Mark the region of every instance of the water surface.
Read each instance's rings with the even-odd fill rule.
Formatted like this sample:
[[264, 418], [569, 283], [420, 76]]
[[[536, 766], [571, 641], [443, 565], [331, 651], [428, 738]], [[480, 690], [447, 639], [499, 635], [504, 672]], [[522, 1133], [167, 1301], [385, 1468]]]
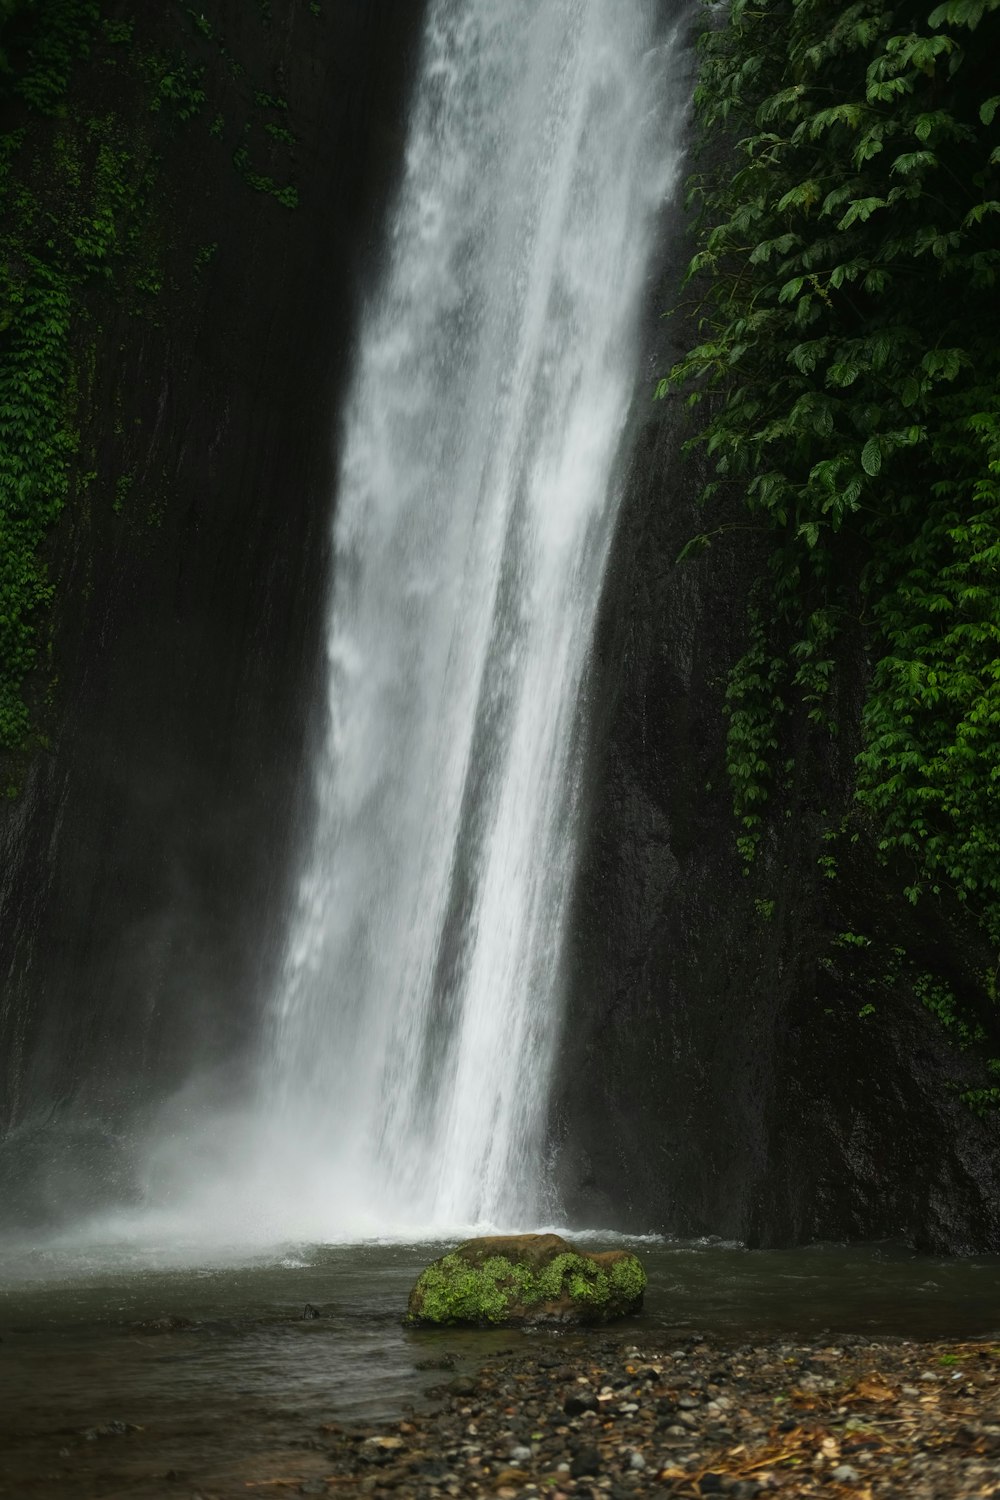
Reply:
[[[273, 1474], [282, 1454], [323, 1449], [323, 1424], [397, 1417], [410, 1405], [427, 1400], [427, 1390], [477, 1367], [502, 1350], [559, 1346], [570, 1359], [593, 1335], [496, 1331], [409, 1331], [400, 1325], [408, 1291], [419, 1270], [445, 1246], [371, 1244], [351, 1247], [292, 1246], [253, 1259], [219, 1256], [212, 1267], [176, 1264], [183, 1251], [103, 1249], [0, 1252], [0, 1495], [127, 1493], [162, 1494], [167, 1474], [239, 1473], [244, 1487], [254, 1462]], [[1000, 1259], [942, 1261], [918, 1257], [893, 1246], [825, 1247], [784, 1252], [646, 1241], [632, 1244], [650, 1275], [644, 1314], [603, 1333], [627, 1345], [665, 1336], [680, 1343], [694, 1332], [738, 1341], [851, 1335], [960, 1338], [992, 1335], [1000, 1323]], [[302, 1317], [307, 1305], [322, 1315]]]

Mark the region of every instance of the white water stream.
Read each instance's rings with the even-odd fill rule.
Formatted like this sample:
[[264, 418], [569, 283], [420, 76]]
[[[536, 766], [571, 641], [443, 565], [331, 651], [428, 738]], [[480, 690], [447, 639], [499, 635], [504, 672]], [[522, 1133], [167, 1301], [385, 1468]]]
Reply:
[[354, 1230], [531, 1222], [541, 1216], [547, 1088], [560, 1021], [560, 950], [573, 864], [577, 698], [615, 509], [614, 461], [636, 377], [637, 323], [657, 209], [676, 163], [662, 108], [667, 62], [654, 37], [655, 6], [644, 0], [436, 0], [431, 6], [386, 274], [363, 324], [345, 427], [327, 644], [329, 728], [317, 774], [315, 835], [306, 859], [260, 1104], [327, 1205], [332, 1227]]
[[[552, 1216], [544, 1173], [547, 1096], [561, 1019], [560, 954], [573, 872], [577, 768], [574, 749], [581, 685], [617, 502], [616, 456], [638, 375], [639, 320], [661, 207], [676, 178], [685, 96], [669, 99], [677, 39], [664, 35], [657, 0], [431, 0], [385, 270], [361, 326], [343, 436], [327, 634], [328, 730], [315, 775], [315, 822], [266, 1043], [252, 1122], [239, 1125], [243, 1168], [227, 1167], [227, 1222], [254, 1217], [261, 1232], [345, 1240], [386, 1233], [428, 1235], [474, 1225], [527, 1225]], [[217, 1174], [210, 1212], [221, 1214]]]

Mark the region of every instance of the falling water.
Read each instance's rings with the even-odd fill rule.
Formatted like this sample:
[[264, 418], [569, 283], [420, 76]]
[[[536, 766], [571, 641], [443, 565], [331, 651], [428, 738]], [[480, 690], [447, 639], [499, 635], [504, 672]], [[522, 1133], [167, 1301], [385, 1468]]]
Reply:
[[660, 206], [678, 157], [662, 95], [672, 47], [656, 37], [656, 4], [642, 0], [432, 0], [385, 272], [360, 333], [337, 495], [332, 595], [327, 627], [328, 729], [316, 773], [316, 814], [265, 1061], [259, 1109], [287, 1175], [322, 1203], [327, 1235], [528, 1222], [542, 1213], [545, 1104], [560, 1018], [560, 950], [572, 873], [576, 771], [573, 747], [580, 686], [615, 508], [615, 459], [637, 371], [637, 320]]

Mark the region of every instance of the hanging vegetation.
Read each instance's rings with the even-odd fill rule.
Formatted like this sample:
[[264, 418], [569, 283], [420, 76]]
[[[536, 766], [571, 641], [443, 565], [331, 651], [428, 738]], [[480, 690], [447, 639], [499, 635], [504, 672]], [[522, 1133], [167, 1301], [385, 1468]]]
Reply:
[[829, 710], [838, 642], [846, 628], [861, 632], [869, 663], [855, 795], [873, 820], [881, 850], [909, 862], [909, 895], [947, 887], [972, 907], [994, 941], [1000, 940], [1000, 359], [997, 312], [1000, 247], [1000, 105], [994, 61], [1000, 50], [1000, 0], [951, 0], [939, 5], [862, 0], [735, 0], [706, 35], [696, 103], [704, 140], [730, 144], [693, 183], [699, 246], [689, 269], [698, 339], [657, 393], [684, 392], [713, 471], [705, 498], [735, 488], [769, 539], [771, 573], [755, 598], [750, 648], [730, 675], [728, 760], [743, 856], [751, 861], [761, 837], [783, 717], [799, 703], [822, 735], [837, 732]]

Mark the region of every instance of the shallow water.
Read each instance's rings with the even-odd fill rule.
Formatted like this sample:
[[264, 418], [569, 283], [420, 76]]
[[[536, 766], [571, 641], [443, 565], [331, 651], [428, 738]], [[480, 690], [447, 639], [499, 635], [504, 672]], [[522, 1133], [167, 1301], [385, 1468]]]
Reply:
[[[400, 1326], [408, 1290], [420, 1269], [442, 1246], [372, 1245], [358, 1247], [284, 1247], [279, 1253], [242, 1260], [235, 1254], [210, 1268], [169, 1265], [171, 1255], [120, 1249], [0, 1253], [0, 1494], [160, 1494], [167, 1474], [238, 1465], [246, 1485], [247, 1464], [279, 1451], [316, 1445], [322, 1423], [396, 1416], [434, 1385], [481, 1364], [499, 1351], [557, 1340], [570, 1351], [585, 1335], [499, 1331], [411, 1332]], [[624, 1342], [642, 1344], [643, 1334], [690, 1330], [733, 1339], [859, 1334], [957, 1338], [993, 1334], [1000, 1325], [1000, 1260], [936, 1261], [887, 1246], [760, 1252], [722, 1245], [634, 1244], [650, 1275], [645, 1313], [613, 1331]], [[125, 1432], [94, 1433], [113, 1423], [128, 1424]], [[307, 1303], [322, 1316], [302, 1318]]]

